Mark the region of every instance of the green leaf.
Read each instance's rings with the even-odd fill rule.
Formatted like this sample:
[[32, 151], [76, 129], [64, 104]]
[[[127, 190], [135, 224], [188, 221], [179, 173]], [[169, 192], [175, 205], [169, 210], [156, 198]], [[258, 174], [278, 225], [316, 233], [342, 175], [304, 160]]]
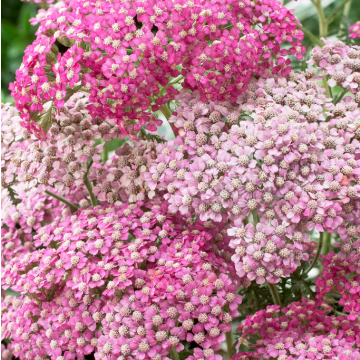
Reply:
[[179, 354], [178, 352], [179, 358], [180, 360], [184, 360], [188, 357], [192, 355], [192, 352], [187, 350], [185, 350], [181, 351]]
[[29, 33], [34, 31], [29, 21], [30, 18], [35, 16], [36, 12], [35, 14], [32, 6], [28, 6], [31, 4], [25, 4], [21, 7], [18, 20], [18, 30], [20, 37], [26, 38], [27, 37]]
[[15, 296], [19, 296], [22, 295], [18, 292], [16, 292], [12, 290], [9, 288], [6, 290], [6, 294], [8, 295]]
[[17, 193], [11, 188], [13, 187], [9, 186], [7, 187], [9, 194], [10, 198], [14, 205], [16, 205], [20, 203], [22, 201], [17, 198], [16, 199]]
[[73, 95], [81, 89], [82, 85], [82, 84], [79, 85], [74, 87], [67, 90], [66, 93], [64, 100], [65, 102]]
[[38, 122], [38, 124], [42, 129], [45, 133], [49, 130], [52, 124], [52, 120], [51, 111], [52, 107], [50, 107], [50, 108], [46, 113], [41, 116]]

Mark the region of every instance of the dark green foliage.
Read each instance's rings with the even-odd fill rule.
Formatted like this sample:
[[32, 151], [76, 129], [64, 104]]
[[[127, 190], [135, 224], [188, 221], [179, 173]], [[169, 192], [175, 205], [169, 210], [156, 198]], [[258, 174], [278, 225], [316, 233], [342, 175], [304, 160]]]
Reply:
[[1, 75], [1, 90], [2, 102], [7, 101], [12, 101], [8, 87], [10, 82], [14, 81], [15, 77], [15, 71], [20, 67], [26, 46], [27, 46], [34, 41], [36, 28], [29, 23], [29, 19], [36, 16], [38, 10], [37, 6], [31, 3], [18, 1], [19, 0], [3, 0], [1, 6], [2, 13], [1, 26], [1, 54], [2, 52], [1, 63], [2, 70]]

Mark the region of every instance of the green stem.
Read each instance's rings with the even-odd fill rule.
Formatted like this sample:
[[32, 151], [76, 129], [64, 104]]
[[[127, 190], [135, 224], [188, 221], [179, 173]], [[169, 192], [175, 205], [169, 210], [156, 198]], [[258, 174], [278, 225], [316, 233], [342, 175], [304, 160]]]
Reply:
[[343, 90], [339, 95], [334, 102], [334, 106], [335, 105], [340, 102], [346, 93], [348, 92], [349, 88], [347, 87], [348, 88], [344, 88]]
[[84, 183], [88, 191], [89, 192], [91, 205], [94, 207], [97, 205], [97, 199], [93, 193], [92, 190], [92, 186], [89, 180], [88, 181], [87, 173], [83, 176]]
[[[344, 10], [342, 15], [344, 18], [348, 18], [349, 17], [350, 7], [351, 9], [351, 4], [352, 0], [350, 0], [346, 2], [344, 6]], [[345, 27], [344, 22], [341, 22], [340, 25], [338, 35], [338, 37], [341, 33], [342, 32], [346, 31]]]
[[256, 228], [256, 226], [259, 222], [259, 217], [256, 210], [252, 210], [252, 214], [253, 224]]
[[325, 237], [324, 242], [322, 249], [322, 255], [327, 255], [330, 249], [332, 235], [331, 233], [327, 232]]
[[176, 351], [174, 347], [172, 347], [170, 351], [169, 356], [172, 360], [180, 360], [179, 353]]
[[167, 86], [171, 86], [178, 83], [184, 79], [184, 76], [180, 75], [177, 77], [168, 84]]
[[161, 110], [164, 115], [165, 116], [167, 120], [171, 117], [172, 114], [169, 109], [167, 105], [165, 104], [162, 109], [163, 110]]
[[49, 190], [45, 190], [45, 193], [53, 197], [61, 202], [62, 202], [67, 205], [73, 210], [75, 211], [78, 210], [78, 206], [77, 206], [64, 198], [63, 196], [55, 194], [55, 193]]
[[327, 97], [332, 99], [332, 91], [328, 84], [328, 77], [325, 75], [323, 75], [323, 85], [326, 90], [326, 93]]
[[272, 284], [268, 283], [268, 286], [273, 299], [274, 304], [276, 304], [282, 307], [280, 296], [278, 292], [277, 288], [275, 284]]
[[105, 163], [107, 162], [109, 154], [108, 147], [108, 143], [105, 142], [104, 144], [103, 151], [101, 154], [102, 161]]
[[303, 278], [311, 271], [317, 262], [321, 252], [324, 238], [324, 232], [321, 232], [320, 234], [317, 251], [313, 260], [310, 266], [306, 269], [302, 275]]
[[91, 157], [88, 162], [87, 165], [87, 172], [88, 174], [89, 170], [93, 163], [93, 161], [92, 157]]
[[180, 75], [179, 76], [175, 78], [169, 83], [165, 87], [164, 86], [160, 92], [158, 97], [159, 97], [163, 96], [166, 92], [167, 88], [170, 86], [172, 86], [180, 82], [184, 79], [184, 76]]
[[324, 45], [323, 41], [321, 40], [308, 30], [307, 29], [302, 27], [298, 27], [299, 30], [303, 31], [304, 35], [308, 37], [314, 44], [320, 46], [318, 47], [323, 47]]
[[320, 38], [326, 38], [327, 36], [328, 28], [327, 23], [324, 12], [321, 2], [321, 0], [311, 0], [314, 5], [316, 8], [318, 13], [319, 23], [319, 30]]
[[311, 289], [308, 283], [304, 280], [302, 280], [302, 282], [311, 299], [314, 300], [315, 298], [314, 292]]
[[232, 332], [231, 330], [225, 334], [226, 338], [227, 348], [229, 359], [233, 358], [232, 357], [232, 351], [233, 341], [232, 336]]
[[328, 26], [330, 24], [336, 19], [336, 18], [339, 14], [341, 10], [345, 7], [344, 12], [344, 16], [346, 16], [349, 12], [351, 4], [351, 0], [344, 0], [341, 4], [334, 9], [329, 16], [326, 21]]

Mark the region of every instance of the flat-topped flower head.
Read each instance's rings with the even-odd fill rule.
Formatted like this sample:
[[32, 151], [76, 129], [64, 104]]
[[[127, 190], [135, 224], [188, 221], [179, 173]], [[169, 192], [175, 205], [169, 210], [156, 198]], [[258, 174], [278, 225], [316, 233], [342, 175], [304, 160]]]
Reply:
[[[318, 354], [324, 359], [339, 359], [352, 358], [356, 359], [359, 355], [358, 321], [347, 320], [345, 316], [337, 316], [326, 313], [333, 308], [323, 304], [317, 307], [313, 302], [302, 298], [301, 302], [292, 303], [281, 309], [277, 306], [268, 306], [266, 310], [262, 310], [248, 317], [239, 327], [241, 334], [239, 345], [244, 342], [250, 345], [253, 355], [286, 360], [295, 359], [316, 359]], [[249, 341], [253, 337], [257, 339], [253, 342]], [[233, 359], [240, 359], [236, 354]]]
[[[271, 0], [262, 5], [247, 1], [240, 3], [234, 0], [209, 2], [192, 1], [185, 4], [181, 1], [153, 3], [133, 2], [123, 3], [117, 0], [110, 3], [102, 1], [68, 1], [51, 7], [39, 17], [40, 24], [35, 42], [26, 49], [22, 65], [16, 72], [16, 81], [9, 85], [23, 120], [22, 124], [31, 132], [40, 134], [47, 129], [44, 123], [48, 116], [48, 104], [60, 110], [70, 95], [82, 90], [90, 93], [87, 108], [92, 118], [111, 119], [118, 125], [122, 133], [134, 135], [145, 125], [149, 131], [156, 130], [156, 124], [160, 123], [151, 112], [158, 110], [178, 93], [169, 80], [174, 77], [176, 82], [180, 74], [184, 79], [183, 86], [200, 92], [203, 101], [234, 100], [246, 87], [254, 71], [264, 77], [272, 73], [279, 73], [285, 76], [290, 72], [288, 53], [301, 59], [305, 49], [301, 44], [303, 32], [297, 29], [298, 21], [292, 13], [277, 2]], [[292, 44], [289, 51], [279, 48], [286, 41]], [[66, 52], [60, 52], [56, 42], [66, 47]], [[225, 28], [229, 23], [233, 26], [230, 31]], [[160, 86], [166, 88], [166, 92], [160, 91]], [[179, 74], [179, 64], [182, 69]]]

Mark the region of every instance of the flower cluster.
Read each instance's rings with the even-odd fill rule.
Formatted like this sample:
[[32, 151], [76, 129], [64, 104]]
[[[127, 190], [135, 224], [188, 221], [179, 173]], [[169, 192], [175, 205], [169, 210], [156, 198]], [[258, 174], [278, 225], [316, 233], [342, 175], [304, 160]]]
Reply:
[[50, 221], [54, 218], [68, 211], [65, 205], [61, 204], [55, 199], [45, 195], [35, 187], [28, 184], [21, 183], [13, 188], [3, 189], [2, 194], [2, 223], [1, 238], [2, 266], [18, 255], [29, 252], [33, 250], [33, 233], [40, 228], [43, 221]]
[[[332, 251], [327, 254], [324, 258], [322, 275], [315, 280], [315, 284], [317, 285], [317, 295], [316, 299], [318, 303], [325, 302], [332, 304], [338, 300], [339, 305], [344, 306], [343, 311], [349, 314], [348, 315], [347, 319], [351, 321], [356, 320], [360, 312], [360, 254], [359, 250], [360, 242], [355, 243], [356, 249], [352, 250], [347, 258], [343, 249], [340, 253], [336, 254]], [[342, 296], [339, 301], [338, 295]]]
[[354, 38], [360, 37], [360, 21], [357, 22], [350, 26], [349, 31], [350, 32], [352, 32], [349, 35], [350, 37], [356, 39]]
[[359, 92], [360, 77], [359, 73], [360, 67], [360, 61], [359, 57], [360, 51], [360, 46], [349, 46], [340, 41], [333, 43], [324, 39], [323, 40], [325, 44], [322, 48], [316, 47], [312, 50], [311, 58], [307, 63], [310, 65], [316, 64], [322, 72], [325, 75], [329, 77], [328, 84], [331, 88], [337, 85], [346, 89], [355, 95], [355, 100], [358, 104], [360, 101], [360, 90]]
[[[146, 176], [150, 189], [168, 192], [163, 196], [170, 202], [170, 210], [182, 213], [195, 212], [201, 220], [222, 221], [224, 212], [233, 222], [233, 227], [228, 234], [239, 239], [229, 242], [239, 253], [232, 258], [237, 263], [238, 275], [262, 283], [266, 280], [276, 283], [281, 275], [289, 276], [307, 256], [304, 252], [308, 249], [305, 243], [309, 237], [303, 231], [315, 228], [319, 231], [338, 232], [345, 243], [359, 234], [359, 143], [357, 133], [360, 111], [352, 96], [347, 96], [336, 104], [329, 104], [324, 89], [317, 81], [314, 69], [298, 74], [291, 72], [287, 78], [277, 77], [255, 80], [249, 83], [249, 89], [238, 98], [236, 107], [228, 103], [201, 103], [199, 94], [184, 91], [178, 98], [180, 104], [171, 119], [177, 134], [175, 141], [157, 145], [158, 155]], [[258, 225], [258, 235], [250, 224], [244, 229], [244, 221], [250, 218], [253, 222], [259, 214], [263, 218]], [[357, 59], [359, 51], [355, 48], [350, 49], [339, 41], [333, 49], [343, 49]], [[320, 62], [329, 74], [332, 70]], [[326, 45], [320, 54], [327, 54]], [[316, 55], [314, 51], [311, 63]]]
[[[241, 320], [238, 352], [232, 360], [274, 359], [281, 360], [360, 360], [360, 47], [325, 41], [323, 48], [314, 47], [306, 71], [293, 73], [288, 55], [295, 55], [299, 61], [307, 50], [300, 44], [304, 35], [293, 12], [275, 0], [130, 0], [65, 0], [57, 2], [43, 0], [44, 9], [30, 23], [39, 24], [35, 41], [27, 49], [14, 83], [10, 85], [16, 106], [1, 105], [2, 196], [1, 251], [2, 360], [69, 360], [94, 358], [98, 360], [221, 360], [220, 351], [225, 340], [231, 358], [231, 324]], [[160, 109], [176, 135], [173, 141], [158, 137]], [[321, 258], [323, 273], [315, 280], [315, 294], [305, 278]], [[321, 257], [323, 242], [335, 249]], [[313, 300], [301, 299], [302, 295], [302, 285]], [[242, 310], [251, 308], [255, 314], [245, 317]], [[262, 304], [269, 304], [269, 294], [276, 304], [263, 309]], [[314, 234], [321, 233], [316, 245]], [[358, 30], [354, 24], [352, 38]]]
[[237, 308], [242, 298], [234, 293], [240, 284], [234, 282], [232, 265], [226, 263], [231, 255], [226, 252], [211, 252], [212, 236], [196, 224], [184, 230], [184, 223], [166, 214], [165, 206], [153, 205], [146, 211], [140, 210], [147, 204], [137, 203], [118, 207], [104, 207], [88, 208], [54, 220], [51, 224], [38, 229], [34, 244], [37, 249], [29, 253], [20, 255], [6, 265], [3, 274], [3, 286], [19, 292], [24, 296], [14, 300], [16, 305], [4, 314], [4, 336], [13, 338], [14, 355], [21, 359], [46, 355], [55, 360], [64, 353], [66, 359], [81, 358], [94, 351], [96, 357], [112, 359], [121, 355], [125, 357], [131, 354], [135, 359], [165, 358], [173, 346], [176, 352], [183, 349], [182, 340], [193, 341], [209, 356], [219, 349], [224, 339], [223, 333], [231, 330], [229, 322], [238, 315]]
[[[18, 141], [26, 137], [26, 129], [24, 132], [19, 123], [20, 119], [15, 109], [5, 104], [2, 108], [2, 125], [1, 129], [2, 147], [2, 162], [1, 166], [2, 180], [2, 191], [1, 195], [2, 215], [2, 227], [1, 231], [2, 237], [1, 245], [2, 259], [2, 266], [4, 266], [12, 259], [23, 253], [27, 253], [33, 250], [33, 235], [41, 226], [43, 222], [47, 223], [59, 216], [68, 214], [69, 210], [65, 205], [61, 203], [56, 199], [44, 193], [45, 186], [36, 186], [37, 180], [30, 175], [25, 179], [19, 175], [24, 170], [29, 168], [30, 164], [26, 161], [22, 161], [22, 156], [30, 151], [29, 149], [34, 143], [29, 136], [26, 140]], [[76, 202], [85, 203], [83, 190], [73, 186], [67, 190], [67, 197]]]
[[[297, 30], [298, 20], [291, 12], [274, 0], [266, 0], [261, 5], [253, 2], [228, 0], [225, 5], [222, 1], [211, 2], [191, 1], [185, 4], [181, 1], [156, 3], [129, 2], [125, 4], [117, 0], [108, 3], [92, 0], [88, 2], [78, 1], [65, 1], [62, 6], [53, 6], [42, 16], [35, 42], [26, 49], [22, 65], [16, 73], [16, 81], [10, 87], [23, 120], [22, 124], [31, 132], [42, 133], [41, 119], [46, 113], [45, 105], [49, 102], [57, 109], [62, 108], [67, 98], [76, 91], [83, 90], [90, 92], [88, 108], [91, 117], [112, 118], [124, 133], [131, 133], [146, 125], [153, 127], [155, 119], [148, 110], [156, 111], [178, 92], [169, 83], [170, 78], [179, 78], [177, 66], [182, 65], [182, 74], [185, 78], [184, 86], [200, 90], [204, 99], [209, 100], [230, 99], [234, 101], [251, 77], [253, 70], [262, 76], [269, 76], [273, 72], [287, 75], [291, 69], [286, 49], [281, 49], [281, 44], [288, 40], [292, 45], [288, 54], [296, 54], [300, 60], [305, 50], [300, 41], [303, 37], [302, 31]], [[66, 47], [65, 53], [60, 52], [56, 41]], [[229, 32], [225, 26], [229, 23], [233, 26]], [[166, 92], [160, 90], [160, 86], [165, 88]]]
[[[304, 299], [300, 302], [292, 303], [281, 309], [276, 305], [268, 307], [247, 318], [239, 328], [241, 335], [239, 343], [248, 343], [252, 336], [257, 335], [257, 341], [249, 347], [255, 349], [249, 354], [249, 358], [254, 355], [266, 359], [290, 360], [299, 359], [330, 359], [335, 360], [358, 359], [360, 355], [359, 349], [360, 343], [358, 322], [349, 320], [344, 316], [330, 315], [331, 307], [324, 305], [320, 307], [315, 306], [314, 302]], [[233, 359], [241, 359], [237, 353]], [[245, 353], [243, 358], [247, 359]]]
[[154, 191], [151, 191], [144, 179], [144, 174], [149, 168], [156, 156], [155, 147], [155, 143], [151, 141], [141, 140], [134, 142], [133, 147], [127, 143], [122, 147], [115, 150], [115, 155], [104, 164], [99, 164], [90, 168], [89, 179], [96, 181], [96, 185], [93, 189], [94, 193], [100, 201], [106, 201], [111, 204], [120, 199], [125, 199], [131, 203], [147, 199], [152, 199], [155, 195]]
[[95, 145], [97, 138], [107, 142], [122, 135], [113, 120], [102, 121], [89, 117], [86, 108], [87, 97], [78, 92], [69, 99], [59, 113], [49, 110], [52, 118], [50, 129], [45, 138], [38, 140], [25, 129], [23, 133], [25, 147], [16, 149], [17, 151], [11, 159], [11, 165], [8, 171], [18, 176], [19, 180], [25, 182], [35, 180], [35, 184], [50, 185], [63, 195], [67, 195], [73, 185], [80, 186], [84, 184], [84, 175], [88, 173], [87, 163], [91, 160], [98, 163], [101, 159], [100, 154], [103, 150], [103, 144]]

